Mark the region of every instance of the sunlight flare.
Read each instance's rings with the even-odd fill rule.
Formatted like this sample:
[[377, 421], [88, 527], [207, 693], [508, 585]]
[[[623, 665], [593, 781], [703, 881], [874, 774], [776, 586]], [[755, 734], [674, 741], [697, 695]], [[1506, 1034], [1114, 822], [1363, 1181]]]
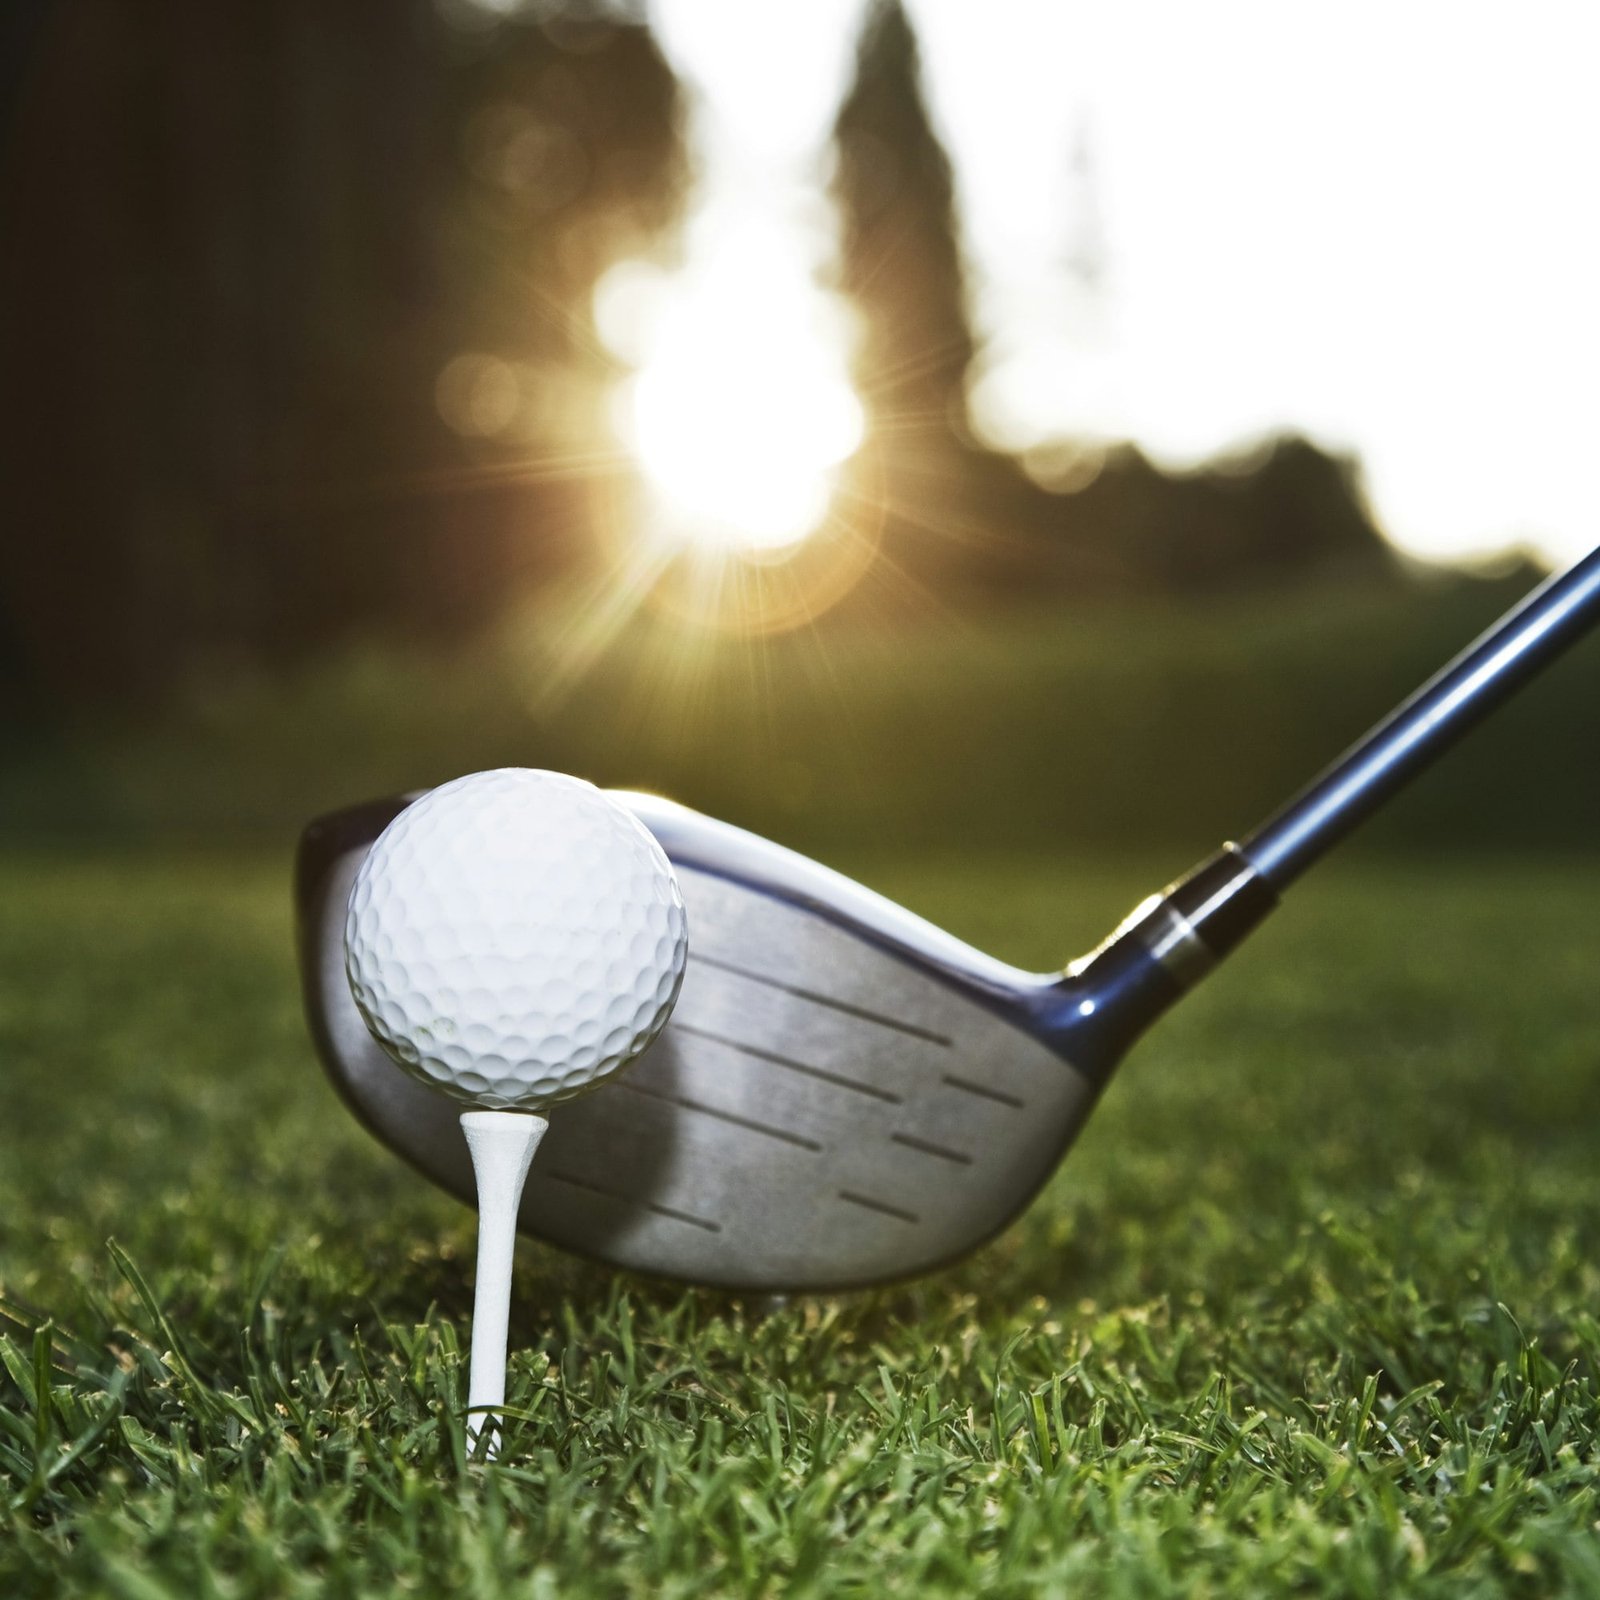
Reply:
[[618, 430], [643, 467], [659, 505], [664, 533], [681, 544], [755, 553], [779, 551], [802, 540], [825, 520], [833, 501], [838, 471], [863, 440], [864, 414], [847, 378], [847, 314], [810, 279], [776, 228], [745, 225], [725, 231], [673, 279], [630, 261], [611, 271], [597, 291], [596, 322], [611, 348], [638, 365], [620, 395]]

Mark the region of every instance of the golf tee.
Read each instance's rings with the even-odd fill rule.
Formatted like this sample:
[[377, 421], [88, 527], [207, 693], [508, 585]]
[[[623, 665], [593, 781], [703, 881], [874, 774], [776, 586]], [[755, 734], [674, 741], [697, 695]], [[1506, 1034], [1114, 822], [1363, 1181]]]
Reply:
[[530, 1163], [548, 1125], [544, 1118], [530, 1113], [498, 1111], [467, 1111], [460, 1118], [474, 1168], [479, 1212], [479, 1224], [469, 1378], [467, 1439], [470, 1450], [487, 1424], [490, 1430], [484, 1457], [491, 1460], [498, 1452], [499, 1431], [483, 1408], [502, 1408], [504, 1403], [510, 1295], [518, 1208]]

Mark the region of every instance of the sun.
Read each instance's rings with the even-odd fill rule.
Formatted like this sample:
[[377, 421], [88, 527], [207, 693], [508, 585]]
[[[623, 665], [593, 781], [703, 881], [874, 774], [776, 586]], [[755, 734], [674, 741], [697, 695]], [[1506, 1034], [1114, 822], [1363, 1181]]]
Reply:
[[610, 344], [638, 356], [636, 371], [621, 390], [618, 427], [651, 484], [665, 536], [687, 546], [757, 554], [780, 552], [800, 542], [826, 520], [835, 496], [838, 472], [862, 443], [865, 416], [847, 377], [847, 321], [842, 310], [763, 229], [748, 229], [725, 238], [670, 280], [632, 262], [608, 275], [597, 298], [597, 319]]
[[676, 350], [667, 350], [635, 378], [630, 394], [634, 448], [674, 525], [692, 541], [748, 550], [776, 550], [801, 540], [824, 520], [834, 495], [834, 473], [861, 441], [860, 407], [848, 387], [817, 368], [810, 351], [775, 328], [764, 340], [740, 340], [721, 327], [711, 326]]

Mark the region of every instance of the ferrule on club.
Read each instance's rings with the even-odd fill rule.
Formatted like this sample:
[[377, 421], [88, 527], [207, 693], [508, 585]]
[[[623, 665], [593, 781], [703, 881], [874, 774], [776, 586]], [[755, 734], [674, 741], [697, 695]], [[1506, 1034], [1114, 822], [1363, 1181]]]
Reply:
[[1093, 1080], [1103, 1083], [1132, 1042], [1231, 951], [1277, 906], [1277, 894], [1239, 847], [1230, 843], [1179, 881], [1141, 903], [1099, 948], [1066, 970], [1070, 984], [1065, 993], [1077, 1047], [1072, 1059]]
[[530, 1164], [549, 1123], [542, 1117], [531, 1113], [500, 1111], [467, 1111], [459, 1119], [471, 1156], [477, 1188], [479, 1223], [469, 1377], [467, 1438], [470, 1449], [486, 1430], [485, 1459], [492, 1459], [499, 1451], [499, 1429], [489, 1413], [504, 1406], [509, 1314], [517, 1213]]
[[1277, 904], [1277, 895], [1238, 846], [1228, 843], [1186, 876], [1146, 902], [1129, 922], [1153, 957], [1168, 971], [1183, 991], [1191, 987], [1242, 941]]

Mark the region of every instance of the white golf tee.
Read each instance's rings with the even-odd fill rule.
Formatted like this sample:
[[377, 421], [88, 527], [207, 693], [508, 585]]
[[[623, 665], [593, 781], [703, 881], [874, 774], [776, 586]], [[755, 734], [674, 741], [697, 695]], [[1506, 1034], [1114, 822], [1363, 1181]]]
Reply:
[[543, 1117], [528, 1112], [466, 1111], [460, 1119], [474, 1168], [479, 1210], [479, 1225], [469, 1379], [467, 1441], [470, 1450], [486, 1425], [491, 1429], [484, 1454], [490, 1460], [498, 1453], [499, 1429], [480, 1407], [499, 1408], [504, 1404], [509, 1311], [517, 1212], [530, 1163], [549, 1123]]

